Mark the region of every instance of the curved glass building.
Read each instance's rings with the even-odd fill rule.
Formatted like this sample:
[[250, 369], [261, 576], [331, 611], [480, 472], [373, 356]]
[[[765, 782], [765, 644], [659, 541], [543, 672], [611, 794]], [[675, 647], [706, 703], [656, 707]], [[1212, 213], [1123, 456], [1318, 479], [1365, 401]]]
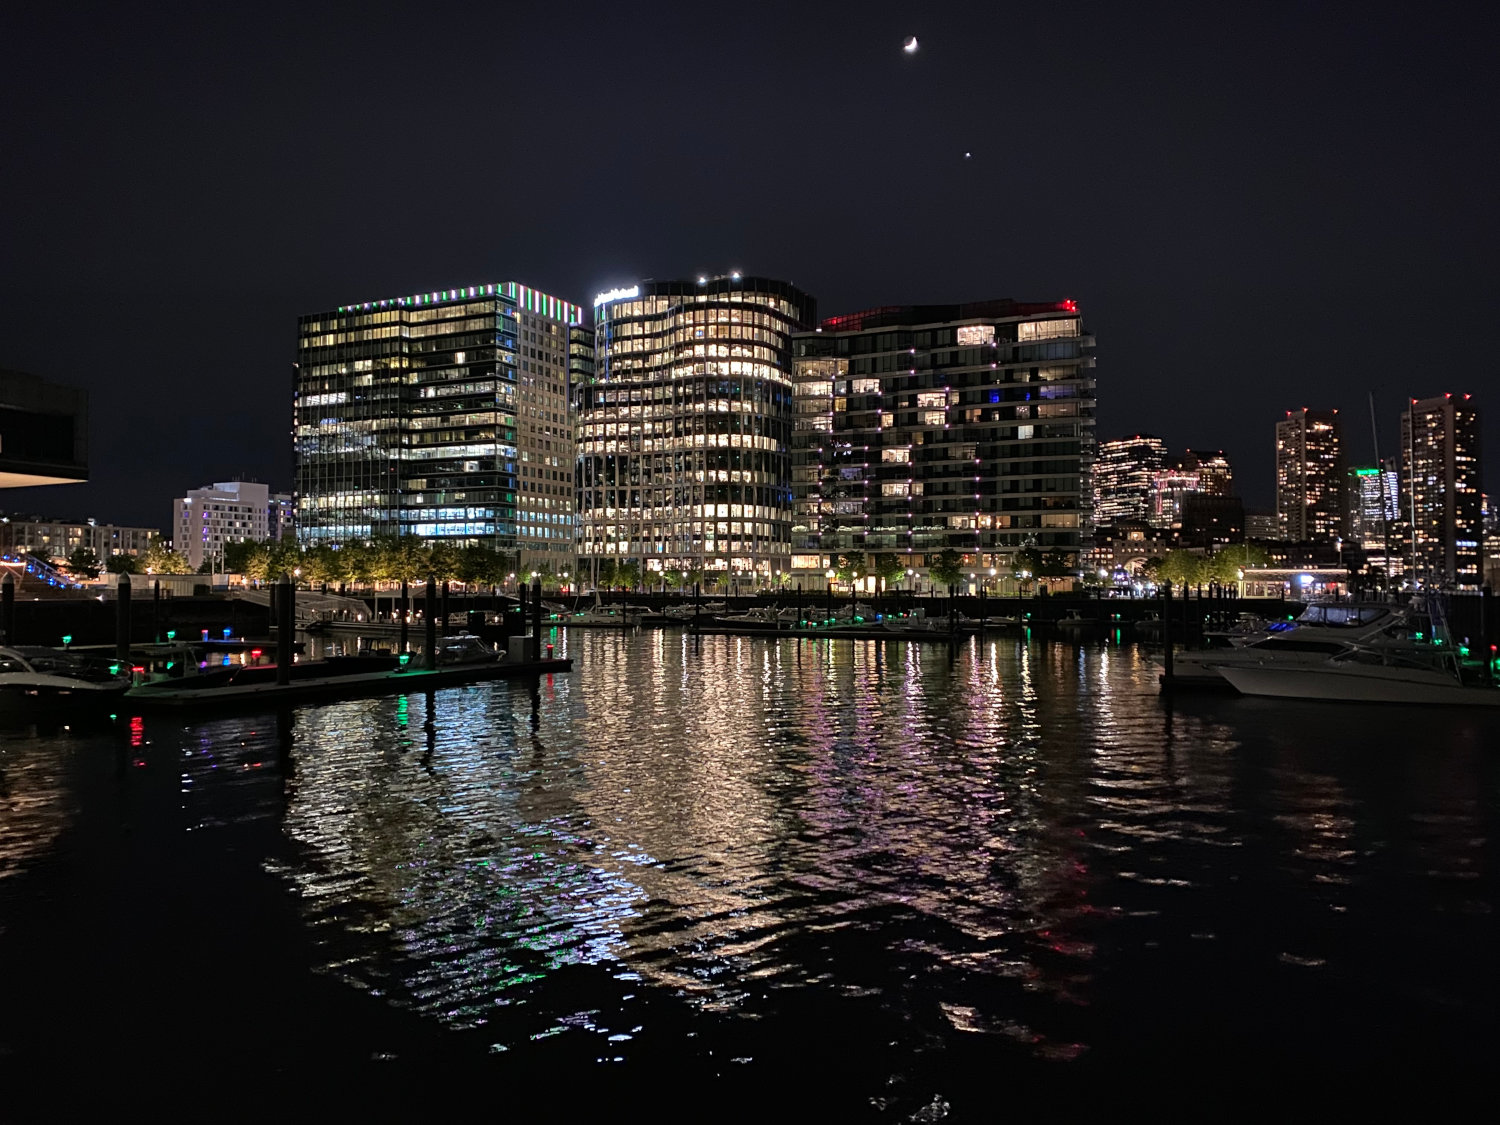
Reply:
[[727, 572], [728, 578], [769, 580], [789, 567], [792, 513], [789, 456], [792, 416], [790, 334], [816, 323], [814, 300], [786, 282], [734, 275], [683, 281], [646, 282], [596, 298], [595, 371], [576, 391], [579, 571], [596, 575], [599, 559], [638, 563], [647, 584], [669, 571]]

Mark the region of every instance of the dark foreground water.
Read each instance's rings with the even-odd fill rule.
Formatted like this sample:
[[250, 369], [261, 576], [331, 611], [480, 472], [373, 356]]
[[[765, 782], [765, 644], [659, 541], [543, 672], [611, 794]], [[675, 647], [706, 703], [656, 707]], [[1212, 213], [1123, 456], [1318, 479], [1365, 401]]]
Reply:
[[1500, 724], [1494, 716], [1207, 698], [1162, 702], [1153, 669], [1136, 649], [991, 640], [956, 650], [894, 642], [774, 642], [653, 632], [561, 636], [578, 669], [570, 676], [205, 721], [122, 715], [114, 729], [13, 728], [0, 743], [0, 1120], [69, 1120], [86, 1102], [169, 1120], [348, 1112], [362, 1119], [545, 1119], [983, 1121], [1117, 1109], [1129, 1095], [1174, 1118], [1217, 1118], [1263, 1103], [1290, 1117], [1316, 1106], [1370, 1109], [1417, 1089], [1436, 1113], [1490, 1065], [1497, 1043], [1496, 821], [1500, 811]]

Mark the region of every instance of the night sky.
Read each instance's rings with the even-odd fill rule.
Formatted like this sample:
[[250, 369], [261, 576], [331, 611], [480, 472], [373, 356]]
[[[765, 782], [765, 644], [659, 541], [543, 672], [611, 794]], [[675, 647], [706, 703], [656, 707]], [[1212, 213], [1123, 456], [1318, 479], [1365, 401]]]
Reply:
[[297, 315], [360, 300], [512, 278], [584, 304], [613, 284], [736, 269], [793, 281], [817, 297], [824, 316], [880, 304], [1076, 297], [1097, 340], [1101, 439], [1146, 429], [1181, 447], [1226, 448], [1249, 504], [1272, 505], [1273, 423], [1288, 407], [1341, 408], [1353, 457], [1371, 455], [1367, 390], [1376, 392], [1382, 452], [1393, 452], [1403, 396], [1472, 391], [1485, 414], [1489, 488], [1500, 488], [1500, 394], [1496, 394], [1497, 128], [1500, 100], [1495, 5], [1271, 4], [757, 4], [300, 5], [10, 4], [0, 16], [0, 364], [91, 391], [90, 484], [0, 495], [4, 509], [167, 527], [172, 497], [214, 480], [249, 476], [289, 490], [291, 376]]

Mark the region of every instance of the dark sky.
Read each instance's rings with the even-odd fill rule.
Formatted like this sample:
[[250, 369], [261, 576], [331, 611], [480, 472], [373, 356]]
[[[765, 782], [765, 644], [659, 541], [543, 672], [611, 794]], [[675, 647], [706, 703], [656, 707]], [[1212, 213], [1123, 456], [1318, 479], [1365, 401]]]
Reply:
[[1273, 423], [1288, 407], [1342, 408], [1355, 457], [1371, 452], [1367, 391], [1376, 392], [1383, 451], [1392, 452], [1403, 396], [1472, 390], [1486, 413], [1487, 446], [1500, 458], [1500, 406], [1494, 360], [1497, 296], [1496, 138], [1500, 101], [1494, 5], [1382, 4], [760, 4], [293, 5], [9, 4], [0, 16], [0, 363], [91, 391], [91, 483], [0, 497], [4, 508], [164, 526], [173, 496], [214, 480], [246, 475], [289, 489], [290, 373], [297, 315], [352, 301], [511, 278], [581, 302], [622, 281], [737, 269], [792, 280], [816, 296], [825, 315], [881, 303], [1076, 297], [1097, 337], [1101, 438], [1147, 429], [1179, 447], [1225, 447], [1251, 504], [1270, 505]]

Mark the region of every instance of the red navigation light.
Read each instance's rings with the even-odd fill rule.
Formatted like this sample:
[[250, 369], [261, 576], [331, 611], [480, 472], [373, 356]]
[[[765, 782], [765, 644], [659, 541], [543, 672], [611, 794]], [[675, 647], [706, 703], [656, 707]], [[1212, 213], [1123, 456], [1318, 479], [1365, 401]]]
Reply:
[[262, 655], [262, 650], [257, 648], [250, 651], [250, 656], [257, 661]]

